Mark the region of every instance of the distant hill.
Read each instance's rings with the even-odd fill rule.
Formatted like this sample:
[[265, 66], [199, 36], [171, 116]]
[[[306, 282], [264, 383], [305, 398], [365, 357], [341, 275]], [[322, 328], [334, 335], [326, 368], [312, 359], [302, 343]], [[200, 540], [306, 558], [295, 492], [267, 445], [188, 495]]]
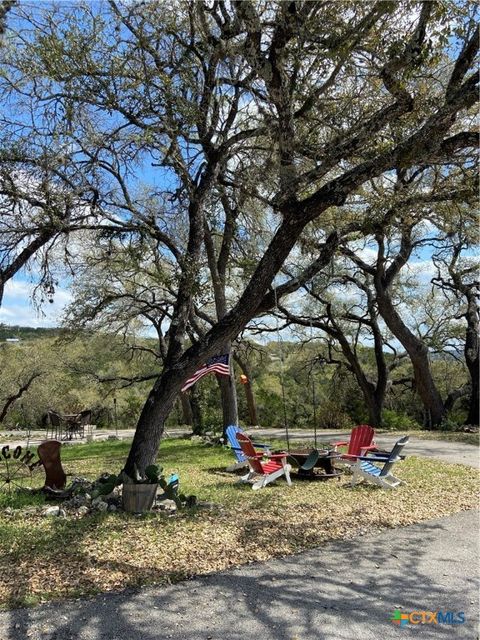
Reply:
[[62, 334], [62, 329], [58, 328], [43, 328], [25, 327], [14, 325], [10, 325], [0, 324], [0, 342], [4, 342], [8, 338], [17, 338], [21, 340], [29, 340], [50, 337], [56, 337]]

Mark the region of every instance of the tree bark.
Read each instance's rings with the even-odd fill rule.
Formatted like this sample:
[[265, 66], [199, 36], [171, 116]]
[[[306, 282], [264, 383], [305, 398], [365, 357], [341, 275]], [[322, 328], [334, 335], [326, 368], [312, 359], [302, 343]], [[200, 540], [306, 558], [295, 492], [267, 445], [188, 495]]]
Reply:
[[188, 395], [184, 391], [179, 394], [182, 410], [182, 414], [183, 424], [188, 425], [193, 427], [194, 422], [193, 421], [193, 414], [190, 399]]
[[467, 323], [466, 337], [464, 351], [466, 363], [471, 379], [471, 391], [469, 403], [469, 411], [465, 424], [479, 425], [479, 375], [480, 357], [479, 322], [478, 308], [475, 297], [475, 291], [469, 291], [467, 295], [468, 302], [466, 315]]
[[376, 428], [381, 428], [383, 424], [383, 419], [382, 415], [383, 407], [383, 403], [380, 403], [375, 396], [372, 396], [367, 403], [369, 414], [369, 424]]
[[[142, 410], [124, 469], [128, 475], [133, 475], [135, 466], [140, 470], [155, 462], [164, 428], [164, 424], [183, 383], [209, 357], [215, 354], [224, 345], [239, 333], [264, 302], [264, 297], [273, 278], [292, 249], [306, 222], [289, 219], [282, 223], [269, 247], [260, 261], [242, 296], [233, 309], [222, 318], [204, 337], [178, 357], [178, 350], [170, 346], [165, 360], [163, 373], [154, 385]], [[332, 254], [330, 245], [325, 255], [328, 262]]]
[[[204, 224], [204, 241], [213, 288], [217, 320], [222, 320], [227, 313], [227, 304], [225, 292], [226, 284], [226, 272], [231, 242], [230, 234], [233, 233], [233, 229], [229, 229], [226, 223], [222, 243], [222, 259], [218, 256], [215, 248], [211, 231], [205, 219]], [[226, 442], [226, 429], [231, 425], [238, 425], [238, 406], [236, 388], [233, 377], [232, 348], [230, 339], [221, 347], [221, 353], [230, 354], [230, 376], [216, 376], [220, 391], [222, 407], [222, 429], [224, 441]], [[233, 211], [225, 201], [226, 220], [230, 220]]]
[[246, 399], [249, 422], [249, 426], [258, 426], [258, 419], [256, 403], [251, 380], [251, 373], [246, 361], [237, 354], [235, 356], [235, 360], [241, 368], [243, 374], [246, 376], [247, 380], [245, 384], [243, 384]]
[[413, 367], [416, 389], [428, 414], [430, 425], [434, 428], [438, 427], [444, 418], [445, 414], [444, 404], [433, 379], [428, 356], [428, 347], [410, 331], [398, 314], [387, 292], [380, 287], [377, 287], [377, 301], [379, 310], [388, 327], [393, 334], [397, 338], [408, 353]]
[[354, 375], [361, 390], [369, 413], [369, 424], [374, 427], [380, 428], [383, 422], [382, 415], [386, 385], [386, 380], [379, 378], [376, 385], [369, 381], [366, 376], [357, 357], [353, 352], [349, 345], [340, 340], [342, 351], [347, 360], [350, 369]]
[[131, 447], [124, 469], [127, 474], [133, 476], [135, 468], [143, 470], [149, 465], [155, 462], [166, 419], [171, 411], [180, 388], [184, 382], [186, 377], [183, 371], [170, 368], [158, 379], [150, 392], [140, 416]]
[[228, 377], [226, 376], [216, 375], [220, 390], [222, 406], [223, 428], [223, 436], [225, 437], [226, 428], [231, 425], [238, 425], [238, 410], [236, 390], [234, 381], [232, 376]]
[[194, 435], [203, 435], [203, 419], [202, 412], [199, 400], [196, 391], [192, 388], [190, 392], [190, 402], [192, 411], [193, 423], [193, 431], [192, 429]]
[[27, 392], [33, 381], [42, 375], [42, 372], [33, 372], [30, 376], [25, 383], [20, 386], [17, 392], [8, 397], [0, 411], [0, 425], [4, 421], [10, 409], [15, 402], [23, 396], [23, 394]]

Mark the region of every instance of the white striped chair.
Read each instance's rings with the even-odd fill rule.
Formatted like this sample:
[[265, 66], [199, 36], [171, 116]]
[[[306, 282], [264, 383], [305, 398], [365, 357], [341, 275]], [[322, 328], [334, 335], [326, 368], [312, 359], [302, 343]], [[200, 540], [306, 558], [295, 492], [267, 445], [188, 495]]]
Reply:
[[[388, 456], [359, 456], [352, 468], [353, 474], [351, 482], [351, 487], [365, 480], [384, 488], [393, 489], [405, 482], [395, 477], [391, 472], [392, 467], [401, 459], [400, 453], [409, 440], [409, 436], [405, 436], [397, 442]], [[376, 463], [384, 463], [380, 467]]]

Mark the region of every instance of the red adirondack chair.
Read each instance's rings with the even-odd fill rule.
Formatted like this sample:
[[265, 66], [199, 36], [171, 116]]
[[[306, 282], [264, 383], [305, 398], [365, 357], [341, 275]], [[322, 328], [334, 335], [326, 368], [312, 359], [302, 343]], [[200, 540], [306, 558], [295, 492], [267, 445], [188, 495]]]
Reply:
[[[255, 490], [263, 487], [284, 475], [288, 485], [291, 486], [290, 472], [291, 466], [287, 462], [287, 453], [285, 452], [279, 454], [263, 453], [258, 453], [255, 449], [251, 440], [245, 433], [237, 433], [237, 440], [244, 454], [248, 461], [250, 471], [247, 475], [242, 477], [242, 482], [247, 482], [251, 480], [255, 480], [251, 488]], [[268, 462], [262, 462], [262, 458], [267, 458]]]
[[358, 456], [365, 456], [368, 451], [374, 451], [378, 450], [374, 442], [374, 430], [370, 425], [356, 425], [352, 430], [350, 440], [331, 443], [331, 444], [336, 452], [339, 446], [348, 446], [347, 452], [342, 454], [338, 461], [350, 463], [355, 463]]

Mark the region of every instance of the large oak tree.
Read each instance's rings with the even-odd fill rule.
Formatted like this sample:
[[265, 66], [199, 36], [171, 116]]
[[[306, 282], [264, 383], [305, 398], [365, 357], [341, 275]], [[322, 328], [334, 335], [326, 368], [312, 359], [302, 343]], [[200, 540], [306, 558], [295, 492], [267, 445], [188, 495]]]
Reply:
[[[96, 204], [111, 225], [123, 227], [123, 233], [149, 235], [157, 239], [160, 251], [173, 256], [178, 268], [175, 303], [168, 332], [168, 345], [163, 368], [145, 403], [126, 465], [128, 471], [154, 461], [167, 416], [184, 380], [206, 359], [230, 343], [252, 318], [269, 310], [277, 300], [301, 286], [329, 262], [348, 223], [338, 232], [328, 221], [328, 210], [346, 206], [351, 231], [359, 226], [353, 215], [360, 187], [377, 176], [451, 157], [476, 144], [476, 135], [464, 117], [477, 100], [477, 78], [474, 68], [479, 40], [468, 3], [376, 2], [178, 2], [167, 12], [165, 3], [124, 3], [111, 0], [107, 3], [62, 5], [49, 9], [21, 7], [20, 32], [4, 62], [12, 99], [18, 98], [19, 114], [27, 95], [29, 112], [34, 114], [31, 135], [38, 135], [38, 121], [48, 113], [50, 134], [69, 141], [69, 162], [97, 195]], [[257, 250], [244, 265], [242, 286], [206, 334], [186, 348], [185, 339], [206, 258], [205, 243], [209, 209], [227, 188], [231, 202], [242, 203], [234, 231], [235, 242], [247, 244], [255, 232]], [[295, 244], [318, 221], [324, 220], [324, 239], [313, 261], [271, 287], [284, 262], [295, 259]], [[218, 225], [217, 266], [229, 222], [225, 211]], [[160, 199], [160, 213], [144, 204]]]

